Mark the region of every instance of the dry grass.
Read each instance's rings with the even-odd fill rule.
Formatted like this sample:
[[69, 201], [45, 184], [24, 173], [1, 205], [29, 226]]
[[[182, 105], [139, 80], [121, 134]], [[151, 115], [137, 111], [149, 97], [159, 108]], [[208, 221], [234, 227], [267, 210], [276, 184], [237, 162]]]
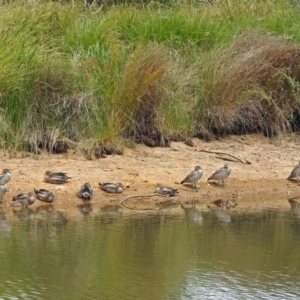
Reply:
[[[300, 73], [299, 47], [293, 44], [288, 44], [282, 39], [273, 37], [262, 31], [254, 30], [243, 34], [214, 61], [209, 70], [211, 79], [206, 87], [208, 91], [202, 114], [202, 124], [216, 135], [229, 134], [238, 134], [256, 131], [262, 131], [268, 136], [274, 135], [291, 130], [295, 120], [295, 115], [298, 111], [298, 104], [300, 93], [300, 87], [299, 83]], [[197, 133], [201, 135], [201, 130]]]
[[[121, 78], [120, 88], [116, 93], [114, 97], [114, 101], [117, 113], [116, 119], [118, 123], [117, 126], [121, 128], [124, 136], [132, 136], [136, 142], [142, 142], [143, 135], [157, 140], [157, 136], [161, 136], [156, 123], [158, 109], [163, 95], [163, 91], [161, 87], [161, 78], [167, 68], [167, 55], [166, 50], [162, 47], [157, 47], [154, 45], [149, 45], [145, 47], [140, 46], [135, 50], [129, 59]], [[163, 145], [161, 141], [158, 141], [158, 145]]]

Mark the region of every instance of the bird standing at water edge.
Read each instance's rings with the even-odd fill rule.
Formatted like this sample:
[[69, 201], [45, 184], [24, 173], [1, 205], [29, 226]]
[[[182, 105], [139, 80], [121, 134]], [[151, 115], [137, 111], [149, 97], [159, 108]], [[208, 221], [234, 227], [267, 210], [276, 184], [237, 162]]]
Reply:
[[48, 171], [44, 174], [44, 178], [46, 182], [48, 182], [56, 184], [60, 184], [64, 183], [69, 179], [71, 179], [71, 177], [68, 177], [66, 173], [62, 172], [54, 172]]
[[178, 190], [176, 189], [174, 189], [170, 187], [166, 187], [158, 183], [156, 186], [155, 191], [156, 193], [167, 196], [174, 196], [178, 194]]
[[9, 182], [11, 178], [12, 174], [11, 176], [11, 173], [9, 169], [3, 169], [2, 172], [2, 174], [0, 174], [0, 184], [4, 185], [5, 184]]
[[93, 191], [90, 184], [89, 183], [85, 183], [85, 184], [81, 186], [78, 192], [78, 196], [84, 200], [89, 200], [91, 199], [93, 195]]
[[191, 172], [185, 179], [181, 181], [181, 184], [186, 183], [192, 183], [194, 189], [196, 189], [198, 188], [196, 184], [197, 181], [202, 177], [203, 173], [203, 171], [201, 167], [200, 166], [196, 166], [194, 170], [194, 171]]
[[300, 160], [299, 163], [294, 167], [289, 176], [287, 179], [291, 179], [296, 178], [297, 180], [297, 184], [300, 185], [299, 181], [300, 171]]
[[12, 201], [16, 201], [22, 204], [22, 206], [24, 206], [26, 207], [34, 203], [35, 201], [35, 197], [33, 193], [31, 192], [27, 193], [29, 194], [24, 193], [20, 193], [19, 195], [13, 197]]
[[218, 180], [218, 184], [221, 188], [220, 181], [222, 181], [222, 187], [225, 188], [226, 186], [224, 180], [230, 175], [231, 171], [231, 170], [228, 165], [229, 164], [224, 164], [224, 167], [223, 167], [219, 169], [210, 176], [207, 181], [212, 180]]

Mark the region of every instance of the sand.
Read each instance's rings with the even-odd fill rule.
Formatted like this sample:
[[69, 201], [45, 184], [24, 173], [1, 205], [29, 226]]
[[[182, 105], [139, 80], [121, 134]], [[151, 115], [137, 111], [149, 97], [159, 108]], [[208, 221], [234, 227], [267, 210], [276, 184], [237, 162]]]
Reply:
[[[2, 159], [2, 168], [9, 168], [12, 173], [12, 179], [7, 185], [9, 191], [3, 197], [2, 209], [15, 208], [16, 203], [11, 201], [12, 197], [22, 192], [27, 192], [42, 188], [54, 191], [56, 198], [52, 204], [55, 209], [69, 209], [76, 208], [84, 202], [76, 196], [80, 186], [86, 182], [90, 183], [94, 191], [94, 196], [90, 203], [94, 206], [102, 207], [111, 204], [117, 204], [128, 196], [153, 194], [157, 183], [178, 189], [179, 196], [171, 198], [177, 201], [190, 202], [195, 199], [204, 210], [213, 200], [233, 198], [238, 204], [237, 209], [253, 209], [265, 207], [290, 207], [288, 198], [300, 196], [300, 188], [295, 181], [286, 180], [295, 165], [299, 162], [300, 157], [299, 153], [300, 135], [290, 134], [270, 139], [258, 134], [239, 136], [231, 136], [210, 142], [193, 139], [194, 148], [181, 142], [172, 142], [169, 148], [150, 148], [143, 145], [137, 145], [133, 148], [124, 148], [124, 156], [114, 155], [96, 160], [88, 160], [82, 155], [72, 150], [65, 154], [51, 154], [44, 152], [38, 155], [27, 153], [9, 153], [3, 150], [0, 154]], [[156, 197], [136, 197], [123, 202], [131, 209], [157, 209], [159, 203], [170, 202], [169, 198]], [[213, 182], [207, 182], [207, 178], [215, 171], [224, 165], [227, 162], [232, 172], [226, 181], [227, 188], [221, 188]], [[205, 173], [197, 184], [201, 187], [196, 193], [190, 186], [179, 184], [197, 165], [201, 166]], [[58, 185], [44, 182], [44, 173], [49, 170], [55, 172], [65, 172], [72, 178], [66, 184]], [[129, 187], [121, 194], [113, 195], [104, 192], [98, 187], [98, 182], [120, 182]], [[229, 154], [250, 162], [251, 164], [224, 160], [214, 153], [202, 151], [221, 152]], [[30, 208], [35, 209], [45, 204], [37, 200]]]

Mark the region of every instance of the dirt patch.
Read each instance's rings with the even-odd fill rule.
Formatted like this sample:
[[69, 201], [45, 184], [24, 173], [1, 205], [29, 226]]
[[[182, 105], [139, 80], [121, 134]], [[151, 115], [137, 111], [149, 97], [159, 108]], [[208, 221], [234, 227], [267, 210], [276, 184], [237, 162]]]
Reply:
[[[133, 149], [124, 149], [124, 155], [112, 155], [93, 161], [69, 150], [67, 154], [51, 154], [44, 153], [37, 155], [23, 153], [9, 154], [2, 151], [2, 168], [9, 168], [12, 173], [12, 179], [7, 185], [9, 191], [4, 196], [4, 203], [2, 209], [10, 208], [13, 204], [11, 198], [21, 192], [27, 192], [42, 188], [53, 191], [57, 197], [52, 204], [55, 209], [77, 208], [83, 201], [77, 197], [77, 191], [82, 184], [89, 182], [94, 190], [94, 198], [89, 202], [95, 206], [103, 207], [108, 204], [116, 203], [131, 195], [142, 194], [153, 194], [157, 182], [179, 189], [179, 195], [175, 199], [182, 201], [188, 201], [197, 200], [202, 208], [207, 208], [208, 204], [217, 199], [228, 199], [231, 195], [238, 203], [237, 209], [278, 206], [289, 207], [288, 198], [300, 195], [300, 186], [295, 182], [286, 180], [292, 169], [298, 162], [300, 158], [299, 151], [300, 135], [287, 135], [271, 139], [258, 135], [246, 135], [244, 136], [231, 136], [218, 141], [206, 142], [197, 139], [193, 140], [194, 147], [190, 147], [182, 142], [172, 142], [168, 148], [150, 148], [143, 145], [138, 145]], [[226, 161], [231, 169], [231, 174], [226, 181], [228, 185], [225, 189], [220, 188], [215, 184], [207, 181], [208, 177], [216, 170], [224, 165], [225, 161], [218, 158], [216, 154], [204, 152], [200, 150], [221, 151], [248, 160], [252, 164], [243, 164], [239, 162]], [[170, 200], [158, 196], [146, 198], [136, 198], [126, 201], [126, 206], [132, 209], [160, 209], [160, 204]], [[200, 188], [198, 192], [194, 192], [189, 185], [181, 185], [180, 181], [199, 164], [205, 172], [199, 182]], [[44, 174], [47, 170], [65, 172], [72, 178], [68, 183], [57, 185], [44, 182]], [[98, 187], [98, 182], [121, 182], [129, 187], [121, 194], [115, 195], [107, 194]], [[35, 209], [45, 204], [37, 200], [30, 208]]]

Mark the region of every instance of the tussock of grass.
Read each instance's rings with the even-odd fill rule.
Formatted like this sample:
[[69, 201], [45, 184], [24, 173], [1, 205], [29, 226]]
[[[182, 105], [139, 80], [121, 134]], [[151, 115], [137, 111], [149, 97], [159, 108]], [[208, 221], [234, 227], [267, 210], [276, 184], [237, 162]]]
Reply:
[[262, 131], [269, 136], [274, 135], [291, 130], [291, 125], [294, 120], [293, 113], [298, 110], [300, 91], [299, 79], [300, 75], [299, 46], [287, 43], [280, 38], [273, 37], [262, 31], [254, 30], [242, 34], [231, 46], [227, 48], [211, 63], [209, 71], [210, 80], [205, 87], [208, 91], [200, 119], [214, 134], [238, 134], [256, 131]]
[[117, 113], [116, 119], [118, 128], [124, 128], [123, 135], [128, 136], [133, 136], [135, 140], [139, 142], [140, 137], [144, 135], [149, 136], [157, 134], [156, 122], [157, 114], [157, 110], [161, 100], [162, 93], [160, 87], [160, 80], [167, 67], [165, 56], [166, 54], [163, 48], [152, 47], [151, 45], [147, 47], [138, 47], [129, 58], [126, 66], [123, 72], [119, 89], [114, 96], [114, 102]]

